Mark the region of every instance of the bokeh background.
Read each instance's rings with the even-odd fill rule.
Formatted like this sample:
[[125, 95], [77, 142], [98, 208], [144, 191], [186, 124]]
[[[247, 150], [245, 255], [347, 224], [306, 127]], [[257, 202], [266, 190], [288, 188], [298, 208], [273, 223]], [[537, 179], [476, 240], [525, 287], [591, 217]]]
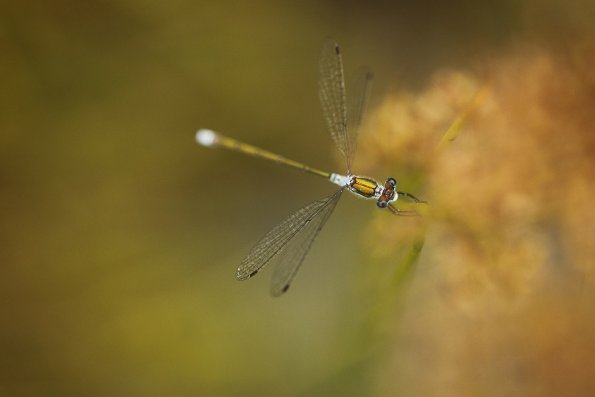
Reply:
[[[241, 2], [98, 0], [86, 1], [0, 2], [0, 396], [251, 396], [432, 396], [593, 395], [595, 391], [594, 198], [595, 146], [595, 4], [589, 0], [404, 2], [274, 1]], [[374, 88], [355, 169], [381, 180], [393, 174], [403, 188], [430, 201], [421, 218], [396, 218], [364, 201], [345, 195], [314, 247], [289, 292], [279, 299], [268, 296], [269, 271], [243, 284], [234, 280], [235, 267], [256, 241], [289, 212], [333, 191], [325, 181], [239, 154], [205, 149], [193, 143], [196, 128], [207, 127], [324, 169], [341, 171], [342, 164], [325, 129], [317, 96], [318, 58], [324, 37], [333, 36], [342, 46], [347, 76], [363, 63], [375, 71]], [[457, 140], [440, 145], [441, 137], [458, 117]]]

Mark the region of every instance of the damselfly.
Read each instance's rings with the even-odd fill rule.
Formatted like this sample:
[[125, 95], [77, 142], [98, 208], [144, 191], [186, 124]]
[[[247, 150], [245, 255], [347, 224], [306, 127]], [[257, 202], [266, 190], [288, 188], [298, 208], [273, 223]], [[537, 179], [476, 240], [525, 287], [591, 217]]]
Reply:
[[399, 209], [394, 205], [400, 196], [416, 203], [425, 203], [411, 194], [397, 190], [397, 181], [390, 176], [383, 185], [370, 178], [354, 175], [351, 169], [358, 132], [366, 106], [372, 74], [365, 70], [361, 71], [354, 87], [353, 101], [349, 103], [349, 111], [346, 101], [345, 85], [341, 51], [337, 43], [328, 38], [323, 47], [320, 63], [319, 94], [325, 119], [335, 145], [343, 155], [346, 161], [346, 175], [326, 172], [222, 135], [211, 130], [201, 129], [196, 134], [196, 139], [199, 144], [209, 147], [221, 147], [284, 164], [324, 178], [340, 187], [328, 197], [315, 201], [294, 212], [262, 238], [253, 248], [237, 269], [236, 279], [245, 280], [255, 275], [276, 256], [280, 260], [274, 271], [271, 286], [271, 295], [278, 296], [287, 291], [300, 266], [311, 247], [313, 242], [333, 211], [343, 192], [347, 190], [360, 197], [375, 200], [378, 208], [386, 208], [394, 215], [416, 215], [416, 211]]

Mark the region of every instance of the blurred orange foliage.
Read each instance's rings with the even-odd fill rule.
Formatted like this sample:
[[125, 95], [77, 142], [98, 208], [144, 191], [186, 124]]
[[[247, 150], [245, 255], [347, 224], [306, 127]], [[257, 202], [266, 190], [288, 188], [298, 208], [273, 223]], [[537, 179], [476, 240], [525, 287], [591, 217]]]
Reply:
[[[593, 66], [595, 47], [581, 44], [561, 50], [526, 45], [485, 65], [481, 80], [469, 73], [439, 72], [426, 91], [416, 97], [411, 94], [388, 98], [376, 115], [375, 133], [361, 145], [361, 151], [378, 153], [379, 161], [391, 161], [395, 168], [421, 168], [427, 176], [425, 196], [432, 205], [426, 217], [428, 234], [404, 320], [398, 335], [392, 362], [379, 383], [382, 396], [397, 389], [404, 395], [476, 396], [481, 395], [592, 395], [595, 391], [595, 275], [594, 268], [595, 214], [591, 206], [595, 192], [595, 70]], [[374, 252], [389, 257], [392, 248], [401, 245], [413, 227], [421, 228], [419, 220], [412, 225], [379, 216], [370, 228], [368, 244]], [[440, 132], [465, 109], [482, 86], [488, 94], [462, 128], [461, 135], [441, 151], [436, 150]], [[393, 153], [406, 153], [401, 159]]]

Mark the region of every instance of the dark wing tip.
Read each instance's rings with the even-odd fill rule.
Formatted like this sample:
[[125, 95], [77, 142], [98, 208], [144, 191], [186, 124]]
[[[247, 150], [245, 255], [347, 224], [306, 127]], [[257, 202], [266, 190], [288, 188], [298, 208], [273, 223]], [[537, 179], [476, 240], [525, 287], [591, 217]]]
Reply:
[[335, 53], [340, 56], [341, 52], [340, 47], [336, 40], [332, 37], [328, 35], [325, 39], [323, 49], [324, 47], [325, 51], [330, 51], [331, 48], [334, 48]]
[[252, 277], [258, 273], [258, 270], [254, 270], [254, 271], [248, 274], [247, 274], [240, 270], [242, 269], [238, 269], [236, 275], [236, 279], [240, 281], [246, 280]]
[[288, 284], [284, 285], [283, 288], [279, 289], [272, 289], [271, 291], [271, 295], [275, 297], [278, 297], [286, 293], [290, 286], [289, 282]]

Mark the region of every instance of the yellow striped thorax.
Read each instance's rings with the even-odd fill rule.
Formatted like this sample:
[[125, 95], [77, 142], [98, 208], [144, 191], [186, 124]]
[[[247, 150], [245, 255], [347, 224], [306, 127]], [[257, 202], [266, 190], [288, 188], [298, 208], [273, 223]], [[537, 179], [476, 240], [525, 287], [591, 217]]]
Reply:
[[366, 198], [377, 199], [377, 206], [381, 208], [386, 208], [391, 201], [395, 201], [399, 197], [396, 191], [397, 181], [392, 177], [387, 179], [384, 185], [381, 185], [371, 178], [356, 176], [351, 176], [349, 179], [348, 187], [351, 192]]
[[349, 187], [350, 191], [366, 198], [370, 198], [379, 197], [383, 187], [374, 180], [370, 178], [355, 176], [351, 176], [349, 183]]

